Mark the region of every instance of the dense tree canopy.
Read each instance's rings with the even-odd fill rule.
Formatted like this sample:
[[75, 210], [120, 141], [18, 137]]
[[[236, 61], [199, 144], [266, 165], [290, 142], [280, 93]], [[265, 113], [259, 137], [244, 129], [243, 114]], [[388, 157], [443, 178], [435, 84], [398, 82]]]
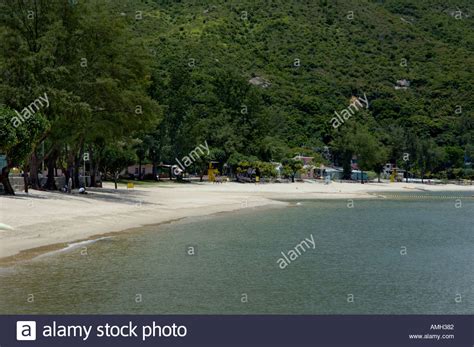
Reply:
[[[468, 0], [423, 0], [414, 2], [402, 0], [293, 1], [273, 0], [264, 4], [249, 0], [208, 2], [204, 1], [124, 0], [58, 1], [32, 0], [23, 1], [5, 0], [0, 3], [0, 38], [3, 48], [0, 54], [0, 103], [3, 108], [20, 111], [46, 92], [51, 104], [40, 111], [49, 125], [38, 129], [38, 135], [30, 142], [24, 169], [29, 171], [32, 185], [37, 187], [38, 163], [45, 159], [49, 169], [60, 168], [77, 183], [84, 152], [89, 154], [88, 170], [94, 178], [107, 160], [111, 148], [134, 149], [139, 164], [152, 163], [155, 178], [160, 163], [173, 163], [206, 141], [212, 155], [202, 158], [186, 170], [204, 172], [209, 160], [217, 161], [221, 173], [225, 165], [233, 170], [240, 163], [285, 161], [288, 172], [296, 172], [290, 159], [304, 151], [345, 168], [346, 177], [350, 177], [350, 161], [356, 156], [362, 169], [380, 172], [385, 161], [407, 168], [420, 177], [466, 177], [467, 164], [472, 161], [474, 144], [474, 100], [471, 86], [474, 67], [473, 2]], [[334, 128], [330, 120], [361, 96], [366, 96], [369, 105], [357, 110], [341, 126]], [[15, 137], [10, 126], [1, 134], [7, 138]], [[47, 189], [54, 187], [54, 177], [48, 177]], [[408, 152], [410, 161], [402, 159]], [[46, 149], [39, 152], [39, 143]]]

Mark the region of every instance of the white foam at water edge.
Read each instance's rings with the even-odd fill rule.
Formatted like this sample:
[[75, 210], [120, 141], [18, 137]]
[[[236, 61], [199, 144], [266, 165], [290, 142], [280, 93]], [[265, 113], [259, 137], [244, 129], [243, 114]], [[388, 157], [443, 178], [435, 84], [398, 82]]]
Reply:
[[9, 266], [7, 267], [0, 267], [0, 276], [5, 275], [7, 275], [15, 273], [15, 268], [14, 270], [13, 266]]
[[90, 244], [95, 243], [102, 240], [109, 239], [112, 237], [110, 236], [106, 237], [102, 237], [95, 239], [82, 241], [68, 244], [67, 246], [61, 249], [57, 250], [56, 250], [42, 254], [34, 258], [36, 259], [40, 258], [59, 253], [67, 252], [80, 247]]
[[14, 230], [14, 228], [6, 224], [0, 223], [0, 230]]

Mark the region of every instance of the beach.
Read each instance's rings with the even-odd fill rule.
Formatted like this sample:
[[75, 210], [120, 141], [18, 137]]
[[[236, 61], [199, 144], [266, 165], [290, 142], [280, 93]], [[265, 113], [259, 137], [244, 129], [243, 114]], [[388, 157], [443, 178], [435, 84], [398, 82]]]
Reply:
[[170, 182], [163, 182], [158, 184], [138, 185], [128, 190], [125, 185], [120, 185], [118, 190], [113, 189], [113, 184], [108, 183], [102, 188], [90, 189], [87, 195], [71, 194], [30, 190], [29, 194], [19, 192], [16, 196], [10, 197], [4, 196], [0, 197], [0, 255], [4, 263], [32, 257], [56, 249], [67, 247], [68, 243], [92, 239], [109, 234], [153, 224], [169, 222], [188, 217], [204, 216], [221, 212], [228, 212], [246, 208], [269, 207], [284, 207], [288, 204], [281, 200], [326, 199], [384, 199], [383, 192], [409, 192], [470, 191], [474, 194], [474, 186], [440, 185], [427, 185], [408, 183], [374, 183], [366, 184], [333, 182], [327, 185], [320, 183], [263, 184], [259, 185], [251, 184], [226, 183], [222, 184], [200, 183], [179, 184]]

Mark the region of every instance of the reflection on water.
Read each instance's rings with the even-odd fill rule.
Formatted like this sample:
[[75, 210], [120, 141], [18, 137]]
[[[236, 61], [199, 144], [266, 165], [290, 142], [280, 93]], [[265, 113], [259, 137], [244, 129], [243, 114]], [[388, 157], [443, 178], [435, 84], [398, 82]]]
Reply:
[[[81, 245], [0, 271], [0, 313], [153, 313], [158, 314], [181, 313], [261, 313], [337, 314], [363, 313], [474, 314], [474, 260], [473, 199], [463, 198], [461, 208], [455, 208], [455, 199], [418, 199], [410, 197], [399, 199], [354, 201], [354, 208], [348, 208], [348, 201], [307, 201], [284, 208], [243, 211], [151, 227], [101, 240], [96, 243]], [[276, 262], [281, 255], [312, 234], [316, 243], [315, 249], [307, 250], [282, 271]], [[190, 246], [197, 252], [194, 256], [186, 254]]]

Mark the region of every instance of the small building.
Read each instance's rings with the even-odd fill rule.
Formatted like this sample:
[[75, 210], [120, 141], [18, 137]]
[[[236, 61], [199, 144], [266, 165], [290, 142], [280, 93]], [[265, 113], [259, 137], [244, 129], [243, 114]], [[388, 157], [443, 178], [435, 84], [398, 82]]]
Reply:
[[144, 177], [145, 175], [149, 175], [153, 174], [153, 165], [151, 164], [142, 164], [141, 167], [141, 173], [139, 172], [140, 168], [139, 164], [135, 164], [127, 167], [126, 172], [121, 173], [124, 175], [133, 176], [137, 178], [140, 177]]
[[321, 176], [324, 178], [328, 176], [329, 176], [331, 180], [341, 180], [343, 177], [343, 170], [342, 168], [330, 167], [325, 167], [322, 172]]
[[[323, 165], [321, 165], [321, 167], [317, 169], [318, 173], [318, 174], [321, 178], [325, 178], [329, 176], [331, 180], [342, 180], [344, 176], [344, 172], [343, 168], [339, 167], [327, 167]], [[360, 181], [362, 177], [364, 181], [368, 181], [368, 176], [366, 172], [362, 172], [361, 170], [354, 170], [354, 168], [351, 172], [351, 180], [356, 180]]]
[[368, 181], [368, 176], [366, 172], [362, 172], [361, 170], [352, 170], [351, 175], [351, 179], [357, 181], [362, 181], [360, 180], [367, 181]]
[[295, 160], [299, 160], [303, 162], [303, 165], [312, 165], [312, 161], [314, 158], [315, 157], [310, 157], [298, 155], [293, 158]]

